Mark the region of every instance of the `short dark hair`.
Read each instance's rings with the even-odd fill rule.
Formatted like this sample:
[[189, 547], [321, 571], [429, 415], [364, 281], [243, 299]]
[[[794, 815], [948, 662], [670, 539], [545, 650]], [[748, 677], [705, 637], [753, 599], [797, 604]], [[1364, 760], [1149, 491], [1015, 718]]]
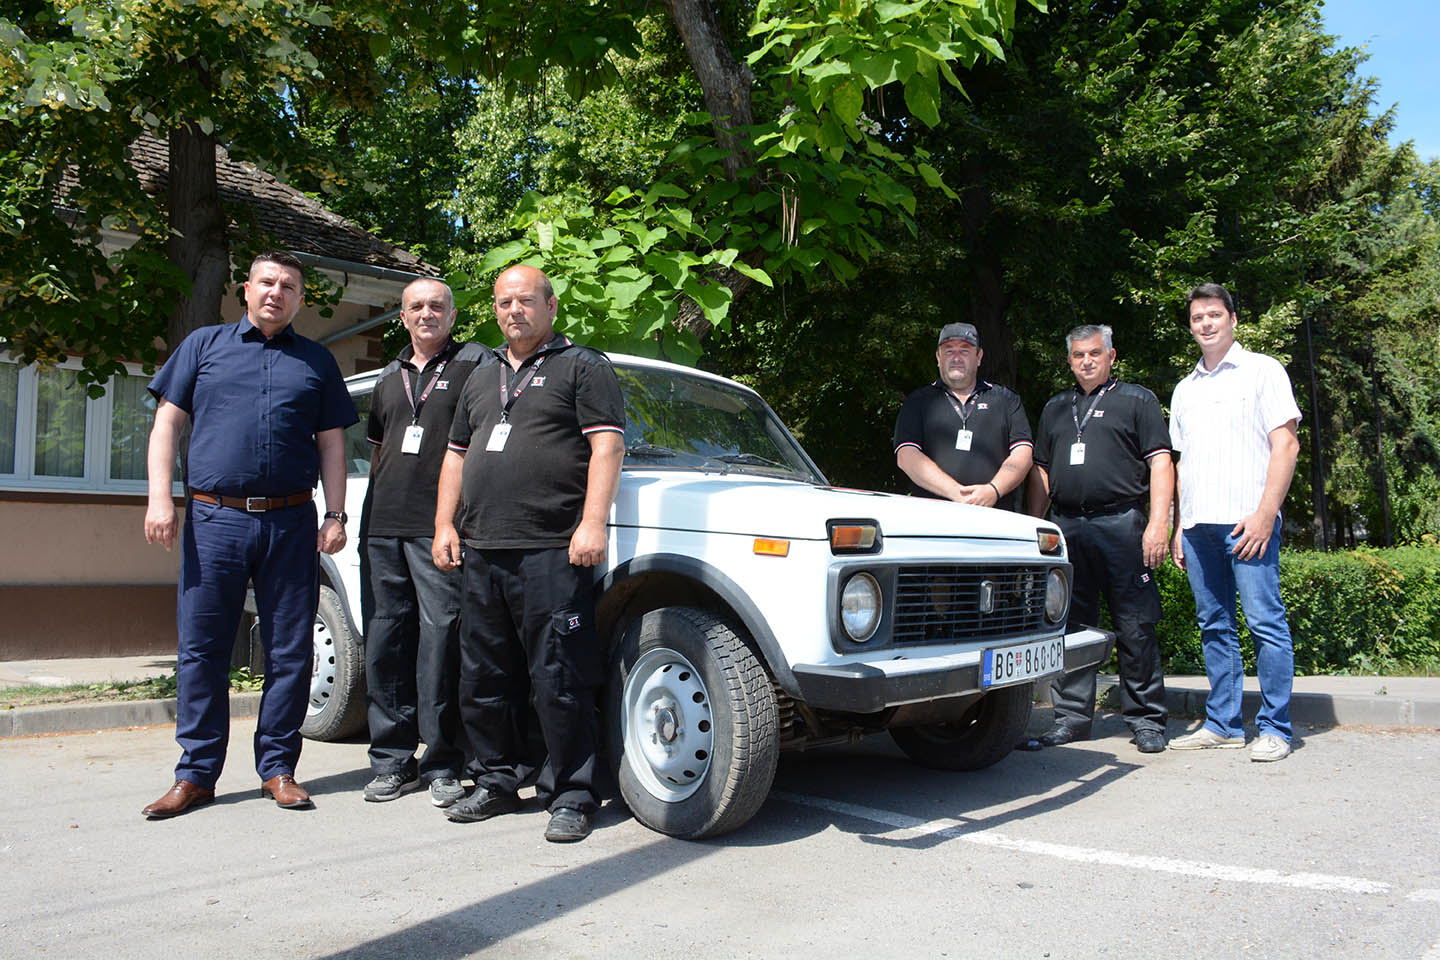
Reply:
[[1217, 283], [1208, 282], [1197, 285], [1189, 291], [1186, 300], [1186, 318], [1187, 324], [1191, 306], [1196, 299], [1222, 299], [1228, 313], [1235, 314], [1236, 312], [1232, 295], [1225, 287]]
[[301, 261], [293, 254], [287, 251], [275, 249], [263, 251], [255, 256], [251, 263], [249, 273], [252, 275], [257, 265], [263, 262], [268, 262], [296, 270], [299, 274], [303, 285], [305, 278], [305, 269]]

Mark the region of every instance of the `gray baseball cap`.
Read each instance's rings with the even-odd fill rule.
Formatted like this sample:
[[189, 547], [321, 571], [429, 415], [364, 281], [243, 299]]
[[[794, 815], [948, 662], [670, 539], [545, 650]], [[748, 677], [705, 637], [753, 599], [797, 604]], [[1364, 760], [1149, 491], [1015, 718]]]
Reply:
[[978, 332], [972, 324], [955, 322], [946, 325], [940, 330], [937, 346], [951, 339], [959, 339], [965, 341], [978, 348], [979, 344]]

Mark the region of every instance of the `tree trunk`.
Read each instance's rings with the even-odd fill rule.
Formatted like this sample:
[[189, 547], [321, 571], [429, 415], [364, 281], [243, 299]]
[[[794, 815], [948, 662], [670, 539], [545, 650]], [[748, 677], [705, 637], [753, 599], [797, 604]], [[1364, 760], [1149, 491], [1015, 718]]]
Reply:
[[[1018, 369], [1014, 343], [1014, 335], [1006, 315], [1014, 293], [1006, 288], [1003, 262], [981, 235], [993, 205], [985, 180], [984, 164], [973, 156], [964, 158], [957, 164], [965, 185], [961, 189], [959, 227], [966, 249], [985, 252], [964, 259], [963, 282], [951, 285], [950, 295], [955, 305], [948, 320], [966, 320], [977, 328], [983, 355], [980, 373], [985, 379], [1017, 389]], [[968, 313], [960, 314], [960, 304], [968, 305]]]
[[[748, 67], [737, 61], [729, 49], [728, 41], [715, 18], [712, 5], [704, 0], [665, 0], [666, 9], [681, 38], [701, 86], [707, 109], [712, 117], [718, 143], [729, 152], [722, 162], [728, 180], [739, 180], [740, 172], [753, 164], [754, 160], [745, 135], [735, 133], [734, 128], [751, 126], [754, 122], [750, 89], [755, 79]], [[681, 300], [675, 324], [702, 340], [713, 327], [694, 301], [686, 297]], [[722, 284], [730, 289], [735, 300], [753, 288], [753, 281], [732, 269], [714, 270], [707, 278], [710, 282]], [[751, 184], [752, 193], [758, 185]]]
[[665, 0], [666, 9], [680, 36], [703, 91], [706, 107], [712, 116], [718, 141], [730, 153], [723, 162], [728, 180], [738, 180], [740, 171], [753, 162], [747, 139], [733, 132], [734, 127], [747, 127], [754, 123], [750, 89], [755, 79], [748, 67], [736, 61], [729, 48], [727, 40], [715, 19], [712, 5], [704, 0]]
[[226, 217], [221, 207], [216, 174], [216, 140], [192, 124], [171, 129], [168, 142], [169, 164], [167, 201], [171, 234], [168, 244], [169, 259], [183, 271], [193, 284], [189, 295], [181, 298], [167, 325], [167, 345], [173, 351], [192, 330], [219, 322], [221, 302], [230, 279], [230, 264]]

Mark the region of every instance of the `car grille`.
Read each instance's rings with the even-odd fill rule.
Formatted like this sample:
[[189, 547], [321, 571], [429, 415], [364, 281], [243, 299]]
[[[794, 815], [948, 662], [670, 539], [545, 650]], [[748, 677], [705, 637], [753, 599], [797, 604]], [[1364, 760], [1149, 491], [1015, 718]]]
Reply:
[[[1047, 566], [1018, 566], [928, 565], [902, 568], [898, 571], [892, 635], [895, 644], [954, 642], [989, 640], [1035, 632], [1044, 628], [1043, 612]], [[981, 612], [983, 585], [988, 583], [992, 599], [991, 612]]]

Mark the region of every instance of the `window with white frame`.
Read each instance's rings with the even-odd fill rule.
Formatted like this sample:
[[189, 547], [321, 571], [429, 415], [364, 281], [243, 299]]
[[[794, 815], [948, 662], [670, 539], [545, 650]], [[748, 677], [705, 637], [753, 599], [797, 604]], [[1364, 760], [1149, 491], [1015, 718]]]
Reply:
[[126, 372], [111, 379], [100, 398], [90, 398], [78, 379], [79, 361], [66, 361], [54, 367], [21, 366], [0, 352], [0, 489], [129, 493], [144, 493], [147, 489], [146, 451], [156, 403], [146, 388], [150, 378], [136, 365], [126, 365]]

